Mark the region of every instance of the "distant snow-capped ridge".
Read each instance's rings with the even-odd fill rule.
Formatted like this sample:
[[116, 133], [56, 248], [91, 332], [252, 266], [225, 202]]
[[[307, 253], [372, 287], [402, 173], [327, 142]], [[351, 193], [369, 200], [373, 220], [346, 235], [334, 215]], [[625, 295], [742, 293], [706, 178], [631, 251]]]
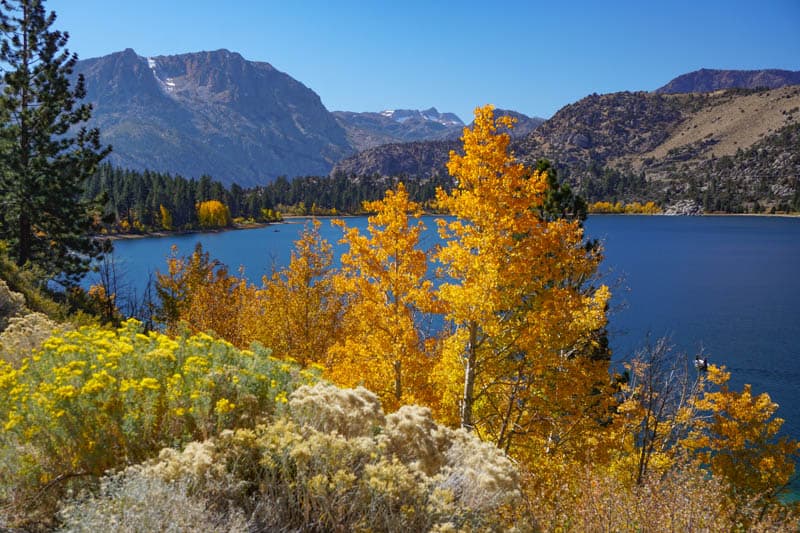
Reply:
[[423, 120], [438, 123], [447, 126], [464, 126], [463, 121], [456, 115], [452, 113], [441, 113], [434, 107], [424, 110], [412, 110], [408, 109], [386, 110], [380, 112], [380, 115], [391, 119], [399, 123], [403, 123], [411, 119]]

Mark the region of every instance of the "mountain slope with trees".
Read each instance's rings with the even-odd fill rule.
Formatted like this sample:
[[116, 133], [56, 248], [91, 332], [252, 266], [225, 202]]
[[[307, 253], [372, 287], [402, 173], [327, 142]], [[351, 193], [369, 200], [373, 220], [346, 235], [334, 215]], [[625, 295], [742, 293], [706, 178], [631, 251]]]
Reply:
[[451, 113], [439, 113], [435, 107], [423, 111], [411, 110], [393, 110], [378, 112], [367, 112], [361, 113], [341, 111], [334, 111], [333, 115], [346, 131], [352, 146], [359, 151], [385, 144], [448, 138], [459, 135], [464, 126], [460, 118]]
[[[681, 200], [701, 202], [712, 182], [717, 181], [716, 190], [729, 190], [730, 201], [723, 202], [725, 210], [744, 211], [800, 208], [793, 199], [799, 187], [794, 155], [800, 153], [800, 147], [787, 140], [793, 138], [792, 129], [800, 120], [800, 86], [788, 86], [778, 89], [758, 91], [739, 89], [698, 94], [617, 93], [589, 96], [565, 107], [525, 137], [514, 141], [511, 146], [523, 161], [531, 164], [542, 157], [553, 161], [561, 176], [591, 201], [608, 200], [644, 201], [656, 200], [665, 205]], [[365, 151], [340, 162], [333, 170], [359, 175], [404, 173], [410, 176], [446, 175], [445, 164], [454, 143], [427, 142], [383, 146]], [[758, 184], [726, 172], [728, 158], [736, 168], [758, 168]], [[770, 165], [758, 164], [751, 157], [759, 150], [772, 153], [777, 157]], [[713, 162], [722, 158], [727, 162], [720, 166]], [[698, 179], [700, 175], [708, 177], [708, 183]], [[708, 206], [719, 204], [713, 198]]]

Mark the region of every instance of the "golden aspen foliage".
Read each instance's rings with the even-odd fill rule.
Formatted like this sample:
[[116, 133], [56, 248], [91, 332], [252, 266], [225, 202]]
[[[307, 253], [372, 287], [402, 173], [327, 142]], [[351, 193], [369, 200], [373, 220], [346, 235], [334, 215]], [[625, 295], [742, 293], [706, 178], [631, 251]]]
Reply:
[[237, 311], [248, 298], [248, 288], [244, 280], [228, 274], [227, 268], [215, 260], [211, 260], [208, 253], [204, 251], [199, 243], [190, 257], [178, 257], [177, 248], [173, 247], [171, 256], [168, 260], [168, 269], [166, 273], [157, 272], [156, 290], [161, 302], [159, 317], [165, 324], [168, 332], [173, 334], [179, 331], [179, 324], [185, 323], [192, 332], [212, 332], [238, 346], [247, 346], [252, 341], [246, 338], [239, 320], [240, 315]]
[[116, 293], [108, 294], [105, 288], [102, 284], [92, 284], [86, 294], [91, 309], [100, 317], [103, 322], [110, 323], [119, 323], [121, 320], [119, 310], [116, 305]]
[[531, 170], [519, 163], [509, 149], [509, 135], [497, 130], [513, 126], [509, 117], [494, 118], [492, 106], [476, 109], [474, 127], [463, 130], [463, 155], [451, 151], [448, 169], [458, 183], [452, 193], [438, 191], [438, 205], [456, 218], [440, 222], [440, 233], [445, 243], [437, 254], [444, 278], [437, 295], [446, 306], [446, 318], [453, 331], [444, 341], [442, 360], [435, 371], [446, 419], [457, 418], [463, 427], [472, 429], [518, 457], [531, 457], [558, 450], [577, 449], [591, 443], [610, 396], [599, 392], [608, 382], [608, 362], [584, 356], [576, 346], [593, 343], [594, 333], [606, 325], [605, 307], [610, 294], [607, 286], [594, 287], [586, 283], [595, 273], [602, 256], [597, 248], [584, 247], [583, 231], [578, 221], [544, 220], [537, 213], [547, 186], [546, 173]]
[[161, 226], [166, 230], [173, 230], [173, 219], [172, 215], [168, 209], [165, 206], [161, 205], [159, 206]]
[[[315, 219], [303, 232], [300, 238], [296, 241], [289, 265], [263, 281], [264, 286], [255, 293], [256, 302], [251, 301], [242, 307], [244, 315], [242, 319], [248, 338], [271, 348], [277, 357], [293, 360], [304, 366], [323, 363], [328, 349], [338, 338], [341, 305], [334, 291], [332, 265], [333, 253], [331, 244], [321, 236], [319, 231], [321, 223]], [[248, 311], [246, 305], [252, 306]]]
[[621, 202], [612, 203], [605, 201], [599, 201], [588, 205], [588, 209], [590, 213], [616, 213], [614, 214], [624, 213], [625, 211], [624, 207]]
[[774, 416], [778, 407], [766, 393], [754, 397], [750, 385], [745, 385], [741, 392], [731, 391], [727, 384], [731, 374], [722, 367], [708, 365], [706, 370], [688, 372], [686, 360], [671, 352], [665, 340], [661, 339], [626, 365], [630, 378], [621, 388], [616, 423], [611, 431], [616, 433], [615, 452], [608, 462], [609, 472], [622, 481], [634, 480], [638, 486], [646, 481], [651, 472], [658, 476], [691, 460], [691, 468], [709, 470], [718, 481], [728, 487], [732, 500], [744, 505], [759, 500], [770, 504], [786, 486], [794, 472], [794, 462], [800, 451], [799, 442], [777, 435], [784, 420]]
[[401, 182], [395, 191], [388, 190], [382, 200], [364, 203], [364, 210], [376, 213], [368, 219], [367, 236], [355, 228], [348, 228], [343, 221], [335, 221], [345, 232], [341, 242], [349, 247], [341, 257], [342, 269], [336, 280], [337, 289], [348, 303], [344, 316], [341, 340], [329, 350], [329, 378], [347, 387], [362, 384], [379, 395], [386, 409], [395, 410], [403, 404], [428, 402], [431, 397], [428, 380], [435, 358], [426, 351], [423, 333], [425, 316], [438, 308], [433, 298], [433, 284], [426, 276], [428, 265], [427, 253], [419, 248], [421, 233], [426, 229], [421, 220], [422, 208], [410, 199]]
[[627, 204], [620, 202], [612, 203], [605, 201], [599, 201], [588, 205], [588, 211], [592, 213], [621, 214], [623, 213], [630, 214], [658, 214], [663, 211], [653, 202], [649, 201], [643, 204], [639, 202], [634, 202]]
[[731, 391], [727, 383], [731, 375], [724, 368], [709, 364], [706, 379], [710, 389], [695, 399], [695, 408], [705, 416], [698, 417], [689, 436], [681, 441], [682, 446], [694, 452], [703, 464], [708, 465], [712, 473], [727, 480], [734, 495], [769, 500], [786, 488], [795, 471], [795, 460], [800, 452], [800, 442], [778, 435], [784, 420], [774, 416], [778, 406], [767, 393], [753, 395], [750, 384], [745, 385], [741, 392]]
[[231, 217], [229, 208], [216, 199], [197, 203], [197, 214], [200, 227], [205, 228], [215, 228], [231, 226]]
[[625, 205], [625, 213], [644, 214], [656, 214], [661, 213], [661, 209], [652, 201], [649, 201], [643, 204], [635, 202]]
[[623, 364], [628, 378], [620, 385], [614, 426], [608, 428], [610, 434], [606, 438], [614, 444], [607, 459], [611, 470], [616, 470], [617, 477], [622, 481], [641, 485], [651, 471], [661, 475], [678, 462], [685, 460], [683, 452], [675, 443], [688, 434], [697, 416], [694, 401], [702, 391], [703, 383], [694, 370], [689, 370], [688, 363], [685, 358], [673, 352], [667, 340], [663, 338], [637, 352], [632, 360]]

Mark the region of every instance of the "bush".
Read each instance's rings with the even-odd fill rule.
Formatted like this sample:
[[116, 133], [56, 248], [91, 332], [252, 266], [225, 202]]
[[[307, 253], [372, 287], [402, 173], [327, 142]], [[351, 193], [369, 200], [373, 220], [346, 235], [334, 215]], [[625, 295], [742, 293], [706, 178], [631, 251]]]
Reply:
[[373, 393], [362, 387], [354, 389], [346, 389], [320, 383], [312, 387], [307, 386], [301, 387], [292, 394], [289, 405], [294, 419], [302, 425], [323, 433], [336, 432], [347, 438], [374, 435], [377, 429], [386, 422], [378, 397]]
[[175, 483], [165, 481], [157, 477], [145, 475], [140, 468], [134, 467], [123, 473], [104, 478], [97, 495], [88, 495], [66, 506], [60, 513], [62, 524], [61, 531], [77, 533], [83, 532], [90, 533], [110, 531], [122, 533], [169, 531], [178, 532], [188, 531], [217, 532], [247, 532], [247, 522], [241, 514], [234, 511], [229, 513], [210, 511], [202, 500], [191, 495], [188, 483], [184, 481]]
[[0, 424], [5, 429], [0, 436], [0, 482], [6, 491], [0, 497], [21, 516], [30, 515], [32, 503], [47, 515], [48, 503], [58, 499], [68, 485], [80, 485], [106, 473], [155, 457], [162, 448], [211, 437], [226, 428], [253, 427], [281, 409], [296, 386], [316, 380], [316, 375], [270, 357], [266, 349], [238, 350], [229, 343], [201, 334], [175, 340], [157, 332], [143, 333], [139, 322], [131, 319], [115, 330], [86, 325], [77, 330], [59, 333], [46, 340], [39, 351], [21, 361], [18, 367], [0, 361]]
[[57, 323], [49, 319], [46, 315], [37, 312], [20, 316], [16, 316], [9, 319], [7, 328], [0, 333], [0, 359], [9, 363], [13, 366], [18, 368], [24, 358], [30, 357], [33, 351], [40, 348], [43, 343], [53, 332], [58, 327]]
[[22, 294], [12, 291], [4, 280], [0, 279], [0, 332], [4, 330], [8, 325], [10, 319], [26, 313], [24, 296]]
[[[613, 471], [597, 465], [571, 466], [559, 480], [553, 482], [543, 491], [530, 491], [526, 513], [543, 531], [608, 531], [631, 532], [680, 531], [796, 531], [800, 525], [798, 513], [787, 506], [776, 505], [766, 506], [755, 501], [735, 500], [729, 496], [728, 487], [723, 480], [710, 476], [693, 462], [678, 462], [663, 473], [648, 473], [639, 485], [629, 483], [630, 475]], [[530, 487], [537, 487], [536, 483], [525, 483]]]
[[[430, 417], [429, 409], [408, 406], [385, 418], [373, 394], [361, 388], [350, 390], [319, 384], [313, 387], [303, 386], [291, 395], [287, 413], [272, 424], [221, 433], [218, 437], [188, 444], [182, 451], [164, 449], [158, 459], [125, 475], [137, 480], [143, 476], [179, 487], [201, 504], [198, 508], [213, 516], [247, 516], [249, 530], [375, 531], [500, 530], [513, 525], [503, 520], [503, 507], [518, 501], [520, 495], [512, 463], [493, 445], [480, 442], [474, 435], [438, 426]], [[96, 499], [84, 504], [116, 509], [125, 495], [118, 490], [100, 502]], [[363, 424], [356, 424], [357, 415], [365, 413]], [[120, 487], [131, 485], [123, 476]], [[412, 428], [411, 422], [420, 422], [419, 428]]]

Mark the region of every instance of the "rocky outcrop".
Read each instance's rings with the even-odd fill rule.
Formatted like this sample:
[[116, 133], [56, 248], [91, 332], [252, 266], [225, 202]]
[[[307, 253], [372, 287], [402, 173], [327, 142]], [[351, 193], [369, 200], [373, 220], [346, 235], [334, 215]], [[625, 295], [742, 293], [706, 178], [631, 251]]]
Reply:
[[692, 200], [680, 200], [668, 206], [664, 210], [662, 214], [676, 216], [674, 215], [689, 216], [698, 216], [703, 214], [703, 209], [701, 205]]
[[447, 174], [446, 165], [451, 150], [458, 150], [462, 144], [458, 141], [430, 141], [426, 142], [399, 143], [383, 145], [363, 151], [356, 155], [345, 159], [335, 165], [332, 174], [340, 173], [348, 175], [368, 176], [377, 174], [385, 176], [403, 176], [420, 178]]

